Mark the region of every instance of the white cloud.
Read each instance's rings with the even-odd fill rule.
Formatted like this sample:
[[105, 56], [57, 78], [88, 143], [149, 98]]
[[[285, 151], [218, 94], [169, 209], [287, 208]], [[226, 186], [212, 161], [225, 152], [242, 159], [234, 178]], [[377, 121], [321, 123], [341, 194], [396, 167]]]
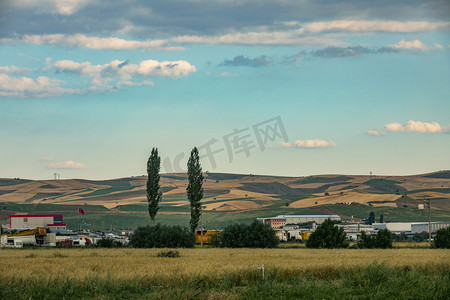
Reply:
[[92, 82], [97, 85], [110, 81], [117, 78], [122, 79], [122, 85], [150, 85], [152, 85], [147, 81], [140, 83], [135, 82], [130, 84], [130, 79], [135, 78], [140, 76], [147, 77], [157, 76], [175, 78], [186, 76], [193, 72], [196, 72], [196, 68], [188, 62], [180, 60], [176, 61], [164, 61], [160, 62], [155, 60], [148, 60], [142, 61], [138, 64], [131, 64], [126, 61], [115, 60], [103, 65], [93, 65], [89, 62], [80, 63], [70, 60], [64, 60], [60, 61], [56, 61], [52, 66], [59, 72], [69, 72], [85, 74], [93, 78]]
[[400, 42], [392, 46], [392, 48], [402, 50], [416, 50], [423, 51], [428, 49], [428, 47], [420, 41], [418, 40], [409, 41], [401, 40]]
[[44, 35], [24, 35], [15, 39], [5, 38], [0, 40], [1, 43], [20, 42], [38, 45], [44, 44], [71, 47], [80, 47], [89, 49], [104, 50], [164, 50], [168, 51], [179, 50], [184, 50], [184, 47], [179, 47], [171, 46], [169, 40], [153, 40], [143, 41], [129, 40], [113, 37], [103, 38], [105, 37], [91, 37], [81, 34], [70, 35], [60, 34], [46, 34]]
[[[127, 61], [114, 60], [106, 64], [100, 65], [94, 65], [89, 62], [83, 62], [81, 63], [70, 60], [62, 60], [51, 63], [51, 59], [46, 59], [48, 66], [42, 70], [48, 72], [54, 70], [57, 74], [62, 72], [82, 74], [90, 77], [92, 82], [92, 86], [79, 89], [67, 88], [63, 86], [67, 83], [59, 79], [42, 76], [36, 78], [26, 77], [14, 77], [5, 73], [0, 72], [0, 96], [6, 97], [27, 98], [39, 98], [59, 96], [65, 94], [80, 94], [92, 91], [95, 92], [113, 92], [122, 87], [129, 86], [151, 86], [155, 84], [147, 78], [157, 76], [162, 77], [177, 78], [188, 75], [193, 72], [196, 72], [196, 68], [188, 62], [183, 60], [173, 61], [166, 61], [146, 60], [136, 64], [132, 64]], [[11, 72], [23, 71], [24, 70], [14, 66], [10, 67], [1, 67], [1, 70]], [[111, 81], [114, 85], [105, 85]]]
[[233, 77], [238, 75], [236, 74], [227, 72], [223, 72], [217, 75], [219, 77]]
[[27, 73], [27, 72], [31, 71], [31, 69], [23, 67], [17, 67], [13, 65], [11, 66], [0, 66], [0, 73], [13, 74]]
[[319, 148], [334, 147], [337, 145], [331, 140], [327, 141], [319, 139], [314, 139], [316, 140], [298, 140], [293, 143], [293, 146], [299, 148]]
[[300, 32], [307, 32], [316, 33], [340, 31], [349, 32], [359, 32], [357, 33], [366, 32], [399, 32], [403, 33], [420, 32], [439, 30], [450, 30], [450, 22], [403, 22], [382, 20], [376, 21], [350, 20], [336, 20], [338, 21], [320, 22], [316, 22], [305, 24], [304, 27], [300, 29]]
[[13, 6], [25, 8], [34, 8], [36, 13], [49, 13], [65, 15], [71, 15], [77, 12], [91, 3], [96, 2], [95, 0], [38, 0], [40, 1], [32, 0], [15, 0], [11, 2]]
[[293, 146], [288, 142], [279, 142], [278, 144], [277, 142], [277, 147], [282, 148], [289, 148]]
[[48, 168], [55, 169], [86, 169], [87, 167], [86, 165], [82, 163], [78, 163], [71, 160], [62, 162], [49, 163], [47, 166]]
[[19, 42], [40, 45], [44, 44], [51, 45], [71, 47], [77, 47], [100, 50], [163, 50], [168, 51], [185, 50], [185, 48], [180, 46], [174, 46], [174, 44], [216, 44], [259, 45], [289, 45], [322, 46], [334, 46], [347, 45], [344, 42], [326, 37], [316, 36], [301, 36], [297, 33], [289, 31], [268, 31], [264, 32], [236, 32], [215, 36], [204, 36], [190, 35], [178, 36], [165, 40], [151, 40], [145, 41], [129, 40], [113, 37], [101, 37], [87, 36], [83, 34], [68, 35], [62, 34], [25, 35], [14, 38], [6, 38], [0, 39], [0, 43], [8, 43]]
[[53, 159], [48, 157], [44, 157], [40, 158], [40, 161], [53, 161]]
[[345, 44], [344, 42], [337, 40], [324, 37], [317, 37], [313, 36], [301, 37], [294, 33], [288, 32], [275, 31], [273, 32], [256, 32], [242, 33], [238, 32], [226, 34], [218, 36], [179, 36], [171, 39], [174, 43], [201, 44], [226, 44], [249, 45], [304, 45], [321, 46], [325, 45], [332, 46], [336, 46]]
[[430, 133], [440, 133], [444, 132], [444, 130], [439, 123], [435, 122], [428, 123], [426, 122], [414, 121], [410, 120], [404, 125], [403, 125], [399, 123], [392, 123], [385, 125], [385, 127], [388, 131], [393, 132], [409, 132]]
[[378, 52], [394, 52], [403, 51], [420, 52], [430, 50], [442, 50], [443, 46], [439, 44], [434, 44], [434, 46], [429, 46], [418, 40], [407, 41], [403, 39], [401, 41], [394, 45], [390, 45], [383, 47], [378, 50]]
[[116, 85], [120, 88], [122, 86], [154, 86], [154, 83], [151, 81], [136, 82], [128, 81], [121, 81]]
[[316, 140], [297, 140], [293, 143], [292, 144], [288, 142], [281, 142], [277, 143], [275, 147], [280, 148], [320, 148], [335, 147], [336, 143], [331, 140], [327, 141], [319, 139], [314, 139]]
[[[81, 34], [68, 35], [64, 34], [25, 35], [14, 38], [0, 39], [1, 43], [21, 42], [40, 45], [44, 44], [102, 50], [163, 50], [167, 51], [178, 50], [184, 50], [184, 48], [174, 44], [222, 44], [245, 45], [280, 45], [323, 46], [343, 46], [349, 44], [336, 38], [348, 33], [384, 32], [396, 32], [400, 33], [423, 32], [435, 30], [450, 30], [450, 22], [403, 22], [382, 20], [378, 21], [348, 20], [339, 20], [327, 22], [316, 22], [301, 24], [295, 21], [281, 22], [274, 22], [286, 26], [283, 30], [273, 26], [252, 27], [250, 32], [234, 31], [219, 35], [189, 35], [177, 36], [167, 39], [141, 41], [124, 39], [115, 37], [98, 37]], [[126, 25], [123, 30], [115, 31], [119, 34], [135, 29], [135, 25]], [[69, 7], [74, 0], [65, 5]]]
[[385, 135], [385, 133], [381, 131], [371, 130], [369, 130], [365, 133], [372, 136], [380, 136]]
[[34, 79], [27, 77], [22, 77], [18, 78], [9, 76], [9, 75], [0, 73], [0, 96], [9, 97], [27, 98], [31, 97], [35, 98], [50, 97], [66, 94], [72, 94], [81, 93], [81, 90], [60, 87], [64, 82], [64, 81], [49, 77], [41, 76], [34, 80]]

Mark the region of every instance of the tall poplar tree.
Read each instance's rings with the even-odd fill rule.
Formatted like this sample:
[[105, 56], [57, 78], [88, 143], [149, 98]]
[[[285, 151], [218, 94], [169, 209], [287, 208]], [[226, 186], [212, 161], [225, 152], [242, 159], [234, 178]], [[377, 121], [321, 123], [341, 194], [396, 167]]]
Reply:
[[188, 170], [188, 177], [187, 196], [190, 202], [191, 216], [190, 224], [192, 232], [194, 232], [198, 225], [201, 214], [201, 207], [202, 203], [200, 202], [203, 197], [203, 186], [202, 188], [203, 180], [202, 169], [199, 160], [199, 156], [198, 151], [196, 147], [194, 147], [191, 152], [190, 157], [187, 164]]
[[375, 214], [374, 212], [370, 212], [369, 216], [369, 220], [368, 220], [370, 225], [373, 225], [371, 224], [375, 223]]
[[161, 159], [158, 155], [158, 151], [157, 148], [153, 148], [150, 156], [147, 162], [147, 172], [148, 176], [146, 189], [147, 193], [148, 207], [149, 214], [153, 225], [155, 224], [155, 217], [159, 209], [158, 205], [159, 205], [162, 197], [162, 193], [160, 191], [160, 174], [159, 176], [160, 168], [160, 163]]

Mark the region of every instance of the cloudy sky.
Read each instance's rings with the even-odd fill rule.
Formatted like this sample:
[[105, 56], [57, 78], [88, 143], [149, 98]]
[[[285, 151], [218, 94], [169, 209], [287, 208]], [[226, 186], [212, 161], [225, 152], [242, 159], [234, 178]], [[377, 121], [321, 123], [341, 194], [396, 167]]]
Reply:
[[161, 172], [180, 172], [184, 170], [190, 150], [195, 146], [199, 147], [204, 171], [300, 176], [318, 174], [413, 174], [450, 169], [450, 5], [448, 1], [403, 1], [213, 0], [166, 0], [162, 1], [108, 0], [6, 0], [0, 2], [0, 176], [50, 180], [56, 172], [62, 178], [104, 179], [146, 174], [145, 164], [152, 147], [158, 147], [163, 163]]

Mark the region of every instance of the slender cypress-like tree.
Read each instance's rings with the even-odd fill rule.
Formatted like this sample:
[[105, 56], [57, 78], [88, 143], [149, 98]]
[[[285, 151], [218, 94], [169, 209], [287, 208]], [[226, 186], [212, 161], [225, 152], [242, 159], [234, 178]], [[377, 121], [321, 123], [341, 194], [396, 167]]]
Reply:
[[158, 151], [157, 148], [153, 148], [150, 156], [147, 162], [147, 172], [148, 176], [146, 189], [147, 193], [148, 207], [149, 214], [153, 225], [155, 224], [155, 217], [159, 209], [158, 205], [159, 205], [162, 197], [162, 193], [160, 191], [160, 183], [159, 185], [160, 177], [159, 173], [160, 171], [160, 163], [161, 159], [158, 155]]
[[187, 164], [188, 170], [188, 177], [187, 196], [190, 202], [191, 216], [190, 224], [192, 232], [194, 232], [198, 225], [201, 214], [201, 207], [202, 203], [200, 202], [203, 196], [203, 186], [202, 188], [203, 180], [202, 169], [199, 160], [199, 156], [198, 151], [196, 147], [194, 147], [191, 152], [191, 154]]
[[375, 223], [375, 214], [374, 212], [370, 212], [369, 216], [369, 220], [368, 220], [370, 225], [373, 225], [371, 224]]

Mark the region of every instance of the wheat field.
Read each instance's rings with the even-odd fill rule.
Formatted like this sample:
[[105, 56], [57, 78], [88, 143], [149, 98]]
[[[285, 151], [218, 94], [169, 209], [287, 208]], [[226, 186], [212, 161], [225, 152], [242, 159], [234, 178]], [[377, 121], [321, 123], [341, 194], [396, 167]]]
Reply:
[[137, 276], [159, 277], [222, 276], [232, 273], [245, 272], [256, 270], [263, 265], [268, 269], [275, 268], [279, 271], [300, 272], [328, 269], [343, 270], [351, 268], [363, 268], [372, 262], [383, 263], [393, 267], [424, 268], [437, 268], [445, 265], [450, 267], [450, 251], [443, 249], [307, 249], [180, 249], [181, 258], [161, 258], [156, 255], [162, 249], [130, 249], [60, 249], [0, 250], [0, 273], [2, 277], [26, 278], [36, 276], [42, 279], [62, 275], [80, 279], [95, 275], [103, 277], [109, 276], [122, 279], [130, 279]]
[[382, 249], [374, 250], [352, 249], [317, 250], [307, 249], [178, 249], [181, 257], [163, 258], [156, 256], [165, 249], [133, 249], [129, 248], [113, 249], [86, 248], [82, 249], [0, 249], [0, 299], [221, 299], [281, 299], [331, 299], [344, 299], [348, 298], [363, 299], [450, 299], [450, 251], [442, 249]]

